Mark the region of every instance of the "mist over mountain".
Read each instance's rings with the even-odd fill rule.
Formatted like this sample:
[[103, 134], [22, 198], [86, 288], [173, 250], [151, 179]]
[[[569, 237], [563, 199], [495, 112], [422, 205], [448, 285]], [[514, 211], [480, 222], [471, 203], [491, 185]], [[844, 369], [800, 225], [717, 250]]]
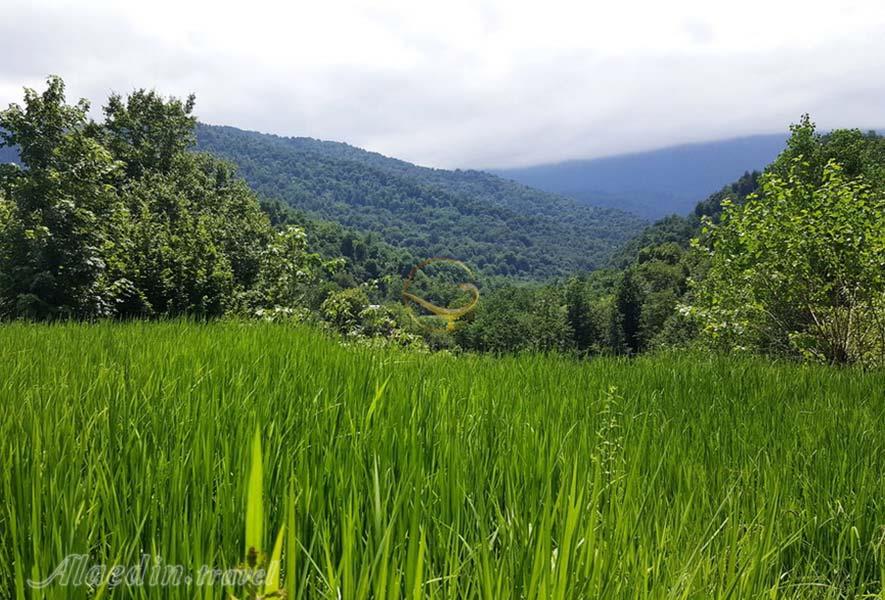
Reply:
[[492, 170], [497, 175], [549, 192], [565, 195], [590, 205], [621, 209], [653, 220], [672, 214], [688, 214], [696, 204], [746, 171], [760, 170], [772, 161], [784, 147], [787, 135], [780, 133], [670, 147], [646, 152], [587, 160], [580, 160], [514, 169]]

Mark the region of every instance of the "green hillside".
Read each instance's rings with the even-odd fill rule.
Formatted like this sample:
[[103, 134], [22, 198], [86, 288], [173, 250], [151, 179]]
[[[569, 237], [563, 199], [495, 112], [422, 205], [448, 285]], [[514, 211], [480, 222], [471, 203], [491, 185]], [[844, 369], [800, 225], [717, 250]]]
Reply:
[[247, 182], [262, 196], [279, 199], [313, 217], [336, 222], [362, 232], [377, 232], [388, 244], [408, 250], [417, 257], [444, 255], [460, 258], [486, 274], [538, 279], [597, 268], [644, 226], [642, 219], [616, 210], [582, 206], [577, 201], [535, 190], [479, 171], [449, 171], [424, 168], [339, 143], [300, 138], [288, 138], [243, 131], [234, 128], [199, 125], [197, 132], [198, 148], [234, 161]]

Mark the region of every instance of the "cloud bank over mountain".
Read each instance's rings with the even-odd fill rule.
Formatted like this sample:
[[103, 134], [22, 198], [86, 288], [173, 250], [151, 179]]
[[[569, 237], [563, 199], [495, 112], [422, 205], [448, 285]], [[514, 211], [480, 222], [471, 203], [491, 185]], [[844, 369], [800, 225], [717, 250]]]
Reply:
[[726, 4], [681, 0], [669, 3], [624, 2], [606, 6], [567, 2], [457, 1], [431, 5], [397, 1], [304, 3], [176, 1], [166, 0], [140, 5], [99, 0], [84, 7], [68, 3], [14, 0], [5, 4], [0, 30], [4, 45], [0, 79], [0, 104], [21, 100], [22, 85], [38, 87], [49, 72], [65, 76], [71, 97], [86, 96], [100, 104], [110, 90], [124, 92], [145, 84], [175, 96], [196, 92], [201, 120], [263, 131], [344, 141], [424, 165], [447, 167], [508, 167], [594, 157], [756, 133], [779, 132], [808, 111], [823, 128], [885, 124], [885, 79], [876, 76], [885, 71], [885, 5], [875, 1], [773, 3], [761, 0]]

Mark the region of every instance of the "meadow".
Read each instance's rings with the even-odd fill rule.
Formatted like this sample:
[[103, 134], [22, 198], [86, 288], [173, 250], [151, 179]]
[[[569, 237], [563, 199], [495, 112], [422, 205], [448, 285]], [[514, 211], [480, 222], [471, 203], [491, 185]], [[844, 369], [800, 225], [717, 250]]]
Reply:
[[68, 554], [86, 554], [92, 563], [133, 565], [146, 553], [171, 564], [230, 568], [244, 561], [244, 516], [252, 439], [257, 427], [264, 450], [265, 545], [284, 524], [283, 577], [288, 598], [683, 599], [885, 598], [885, 373], [788, 364], [738, 357], [674, 355], [580, 361], [558, 356], [527, 355], [511, 357], [431, 355], [344, 345], [311, 329], [257, 323], [136, 323], [125, 324], [3, 325], [0, 338], [0, 598], [223, 598], [221, 586], [28, 587], [27, 581], [45, 579]]

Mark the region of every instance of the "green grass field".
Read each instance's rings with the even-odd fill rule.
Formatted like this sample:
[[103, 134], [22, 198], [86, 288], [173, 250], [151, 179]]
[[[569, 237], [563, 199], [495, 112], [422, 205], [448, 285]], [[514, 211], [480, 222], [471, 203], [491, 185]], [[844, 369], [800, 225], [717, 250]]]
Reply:
[[32, 591], [25, 581], [46, 578], [67, 554], [89, 554], [91, 563], [137, 564], [142, 553], [160, 556], [165, 563], [230, 568], [243, 561], [245, 500], [252, 434], [260, 427], [263, 446], [267, 546], [280, 525], [289, 524], [282, 565], [289, 598], [698, 598], [885, 598], [885, 374], [770, 363], [750, 359], [668, 356], [627, 361], [603, 359], [581, 363], [558, 357], [456, 357], [345, 347], [312, 331], [268, 324], [136, 324], [55, 326], [5, 325], [0, 334], [0, 598], [222, 598], [220, 586], [138, 587], [97, 590], [59, 585]]

